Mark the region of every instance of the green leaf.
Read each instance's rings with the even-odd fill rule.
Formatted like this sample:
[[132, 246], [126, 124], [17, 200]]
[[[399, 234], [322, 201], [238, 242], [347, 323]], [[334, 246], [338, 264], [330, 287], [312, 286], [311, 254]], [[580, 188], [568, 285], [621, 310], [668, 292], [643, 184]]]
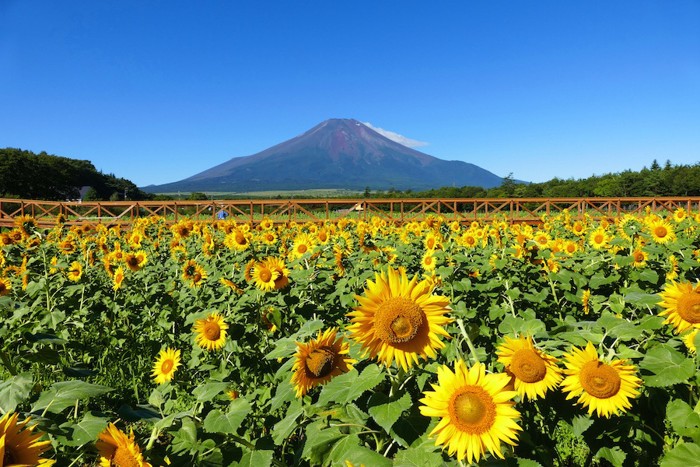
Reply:
[[193, 420], [189, 416], [182, 419], [180, 428], [174, 432], [174, 437], [171, 443], [171, 447], [175, 453], [186, 451], [189, 452], [195, 452], [197, 449], [197, 428]]
[[357, 399], [366, 391], [373, 388], [383, 381], [385, 377], [383, 370], [375, 364], [371, 364], [364, 369], [360, 376], [354, 368], [347, 373], [336, 377], [324, 386], [323, 390], [319, 398], [318, 405], [324, 405], [329, 403], [342, 404], [347, 404]]
[[110, 387], [89, 383], [79, 380], [73, 380], [54, 383], [49, 390], [42, 393], [32, 408], [31, 412], [47, 411], [53, 413], [59, 413], [68, 407], [74, 406], [79, 400], [100, 395], [112, 391]]
[[194, 389], [193, 394], [198, 402], [205, 402], [210, 401], [217, 395], [221, 393], [229, 387], [229, 383], [223, 382], [210, 382], [199, 386]]
[[647, 386], [658, 387], [665, 387], [674, 385], [688, 380], [695, 372], [695, 365], [692, 359], [688, 359], [682, 354], [669, 346], [664, 344], [655, 347], [648, 351], [639, 366], [641, 370], [652, 372], [652, 376], [644, 375], [642, 377]]
[[666, 416], [671, 423], [674, 430], [678, 435], [690, 437], [696, 442], [700, 442], [700, 414], [696, 413], [687, 403], [681, 400], [673, 400], [667, 405], [666, 412]]
[[693, 443], [682, 443], [673, 448], [671, 451], [667, 452], [661, 461], [660, 467], [686, 467], [694, 465], [697, 465], [698, 459], [700, 459], [700, 445]]
[[391, 402], [386, 395], [379, 393], [374, 393], [370, 399], [368, 412], [377, 423], [388, 433], [391, 431], [391, 428], [405, 410], [411, 407], [412, 403], [412, 399], [408, 393], [404, 393], [402, 397]]
[[398, 451], [394, 458], [394, 467], [415, 467], [434, 466], [441, 465], [443, 462], [441, 453], [436, 451], [434, 446], [425, 445], [421, 445], [417, 447], [411, 447], [407, 449]]
[[322, 423], [314, 423], [307, 426], [306, 433], [306, 441], [303, 449], [302, 456], [310, 461], [312, 465], [318, 465], [322, 464], [323, 459], [334, 443], [347, 435], [341, 432], [337, 427], [333, 427], [325, 429], [320, 429]]
[[240, 467], [271, 467], [273, 459], [274, 451], [268, 450], [257, 450], [255, 451], [248, 451], [243, 455], [241, 459], [236, 465]]
[[572, 420], [573, 432], [576, 436], [580, 436], [595, 422], [590, 417], [581, 415], [577, 416]]
[[31, 373], [27, 372], [11, 377], [0, 384], [0, 412], [7, 413], [15, 410], [17, 406], [28, 398], [33, 386], [33, 379]]
[[81, 421], [72, 425], [73, 430], [72, 441], [67, 445], [74, 446], [81, 446], [95, 441], [100, 433], [105, 429], [109, 421], [107, 418], [94, 416], [92, 413], [86, 413]]
[[300, 403], [291, 405], [285, 417], [274, 425], [274, 428], [272, 433], [273, 439], [276, 445], [281, 445], [282, 443], [294, 430], [298, 426], [296, 422], [298, 418], [304, 411]]
[[653, 306], [662, 300], [658, 294], [651, 294], [639, 292], [632, 292], [625, 295], [625, 301], [640, 307], [645, 306]]
[[361, 445], [361, 442], [358, 436], [353, 434], [343, 437], [332, 446], [327, 457], [335, 465], [346, 467], [346, 460], [357, 466], [361, 465], [383, 467], [391, 467], [392, 461], [384, 456]]
[[611, 448], [603, 447], [598, 451], [594, 457], [596, 459], [604, 459], [609, 461], [613, 466], [617, 467], [622, 466], [624, 461], [626, 457], [626, 453], [623, 452], [622, 449], [616, 446], [617, 447]]
[[223, 412], [217, 409], [211, 411], [206, 417], [203, 423], [204, 430], [211, 433], [223, 433], [236, 434], [239, 427], [251, 409], [249, 402], [242, 398], [235, 400], [231, 403], [227, 412]]
[[278, 384], [275, 392], [275, 396], [270, 400], [270, 410], [275, 411], [283, 406], [285, 402], [290, 402], [295, 400], [295, 389], [287, 379]]

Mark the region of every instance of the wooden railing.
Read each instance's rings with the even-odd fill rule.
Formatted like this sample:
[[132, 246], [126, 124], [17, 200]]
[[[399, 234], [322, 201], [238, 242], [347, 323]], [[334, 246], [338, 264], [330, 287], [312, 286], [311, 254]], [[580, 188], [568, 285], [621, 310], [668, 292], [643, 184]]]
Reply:
[[201, 220], [216, 220], [220, 211], [224, 210], [227, 219], [256, 223], [267, 216], [275, 222], [323, 222], [347, 218], [368, 220], [375, 216], [388, 221], [401, 224], [413, 221], [421, 221], [432, 215], [439, 215], [450, 221], [470, 222], [476, 220], [487, 222], [497, 218], [513, 223], [522, 222], [538, 223], [542, 216], [556, 214], [566, 210], [575, 218], [580, 218], [587, 214], [595, 219], [616, 217], [626, 214], [643, 214], [646, 209], [670, 212], [682, 207], [689, 212], [700, 212], [700, 197], [646, 197], [642, 198], [568, 198], [456, 199], [331, 199], [155, 201], [66, 202], [10, 199], [0, 199], [0, 227], [12, 227], [14, 218], [23, 215], [31, 215], [40, 227], [54, 226], [58, 217], [62, 215], [68, 225], [87, 223], [128, 224], [141, 217], [162, 216], [171, 223], [186, 217]]

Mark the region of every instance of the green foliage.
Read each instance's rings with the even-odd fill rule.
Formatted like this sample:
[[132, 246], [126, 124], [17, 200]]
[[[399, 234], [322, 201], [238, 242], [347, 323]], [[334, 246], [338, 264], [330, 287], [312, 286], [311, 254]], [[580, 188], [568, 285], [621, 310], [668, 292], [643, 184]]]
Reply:
[[6, 197], [45, 200], [56, 200], [79, 199], [81, 187], [89, 187], [85, 200], [103, 200], [112, 199], [112, 195], [116, 193], [116, 200], [124, 199], [124, 194], [128, 199], [137, 200], [148, 199], [152, 196], [142, 191], [131, 181], [110, 174], [106, 175], [98, 172], [90, 161], [51, 155], [44, 152], [37, 154], [30, 151], [11, 148], [0, 149], [0, 197]]

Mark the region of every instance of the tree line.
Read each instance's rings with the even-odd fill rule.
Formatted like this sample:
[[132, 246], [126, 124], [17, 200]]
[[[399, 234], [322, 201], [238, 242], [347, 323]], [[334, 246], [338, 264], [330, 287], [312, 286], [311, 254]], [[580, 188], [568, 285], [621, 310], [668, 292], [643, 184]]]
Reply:
[[0, 149], [0, 197], [49, 200], [72, 200], [81, 198], [85, 200], [138, 200], [151, 199], [152, 195], [142, 191], [132, 182], [123, 178], [119, 178], [112, 174], [104, 174], [98, 171], [89, 160], [80, 160], [43, 153], [36, 154], [30, 151], [13, 148]]
[[446, 187], [424, 191], [401, 190], [371, 191], [368, 187], [365, 191], [365, 196], [381, 198], [548, 198], [571, 197], [639, 197], [682, 196], [700, 196], [700, 163], [689, 165], [673, 165], [668, 159], [663, 168], [655, 159], [650, 166], [638, 171], [627, 170], [619, 173], [612, 173], [580, 179], [564, 179], [556, 178], [540, 183], [524, 183], [516, 181], [511, 174], [504, 178], [500, 186], [487, 189], [478, 186]]

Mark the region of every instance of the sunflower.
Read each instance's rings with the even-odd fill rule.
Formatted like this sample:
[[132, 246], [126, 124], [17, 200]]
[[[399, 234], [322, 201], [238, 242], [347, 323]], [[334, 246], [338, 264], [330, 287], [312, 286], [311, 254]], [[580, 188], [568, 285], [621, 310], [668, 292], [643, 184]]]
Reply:
[[632, 252], [633, 261], [632, 265], [637, 268], [642, 268], [646, 266], [647, 262], [649, 256], [648, 253], [638, 248]]
[[256, 262], [252, 270], [252, 274], [253, 281], [256, 287], [264, 292], [275, 290], [275, 281], [279, 275], [279, 272], [271, 269], [266, 261], [261, 262]]
[[141, 251], [135, 252], [129, 252], [124, 255], [124, 261], [130, 270], [134, 271], [134, 272], [138, 271], [144, 267], [147, 261], [147, 256], [145, 252]]
[[114, 273], [113, 278], [113, 290], [115, 291], [120, 289], [123, 283], [124, 279], [124, 271], [122, 266], [118, 267]]
[[471, 230], [467, 230], [461, 235], [460, 240], [461, 245], [467, 248], [475, 248], [478, 243], [478, 237], [475, 232]]
[[697, 328], [687, 333], [682, 337], [683, 341], [690, 353], [695, 354], [697, 353], [697, 347], [695, 344], [696, 335], [697, 337], [699, 330]]
[[229, 288], [231, 290], [239, 294], [243, 294], [244, 293], [242, 289], [241, 288], [237, 286], [237, 284], [229, 279], [225, 278], [221, 277], [223, 278], [220, 278], [220, 283], [225, 286]]
[[641, 381], [636, 375], [636, 367], [632, 365], [626, 365], [626, 360], [614, 360], [609, 363], [605, 363], [601, 361], [593, 344], [589, 341], [585, 349], [581, 350], [573, 346], [570, 353], [565, 354], [565, 377], [561, 384], [562, 390], [567, 393], [567, 400], [578, 397], [578, 403], [588, 408], [588, 414], [592, 415], [594, 411], [599, 416], [609, 417], [620, 413], [631, 407], [630, 398], [638, 397]]
[[261, 236], [262, 242], [267, 245], [275, 245], [277, 241], [277, 236], [275, 232], [270, 230], [263, 232]]
[[675, 210], [673, 214], [673, 218], [676, 223], [679, 223], [686, 219], [687, 215], [688, 215], [687, 211], [683, 208], [679, 208]]
[[180, 366], [180, 350], [176, 350], [169, 348], [160, 351], [159, 355], [154, 364], [152, 375], [154, 377], [155, 383], [160, 384], [171, 381], [177, 368]]
[[516, 446], [518, 433], [521, 429], [517, 422], [520, 416], [511, 399], [516, 395], [515, 391], [506, 390], [511, 378], [504, 373], [486, 374], [484, 365], [479, 362], [469, 369], [461, 358], [455, 364], [454, 374], [446, 364], [438, 369], [438, 385], [432, 384], [434, 391], [425, 391], [419, 409], [422, 415], [430, 417], [439, 417], [441, 422], [430, 432], [430, 437], [436, 437], [435, 445], [441, 445], [448, 450], [449, 455], [456, 455], [459, 462], [466, 458], [468, 463], [478, 462], [487, 451], [503, 460], [501, 442]]
[[10, 280], [7, 278], [0, 277], [0, 296], [9, 295], [10, 291], [12, 288]]
[[586, 228], [584, 224], [580, 221], [575, 221], [573, 225], [571, 226], [571, 230], [575, 235], [579, 236], [583, 236], [586, 232]]
[[302, 397], [312, 388], [326, 383], [336, 376], [348, 372], [357, 361], [348, 357], [349, 349], [349, 344], [343, 341], [343, 337], [337, 337], [337, 327], [323, 331], [319, 331], [317, 337], [306, 343], [297, 343], [297, 351], [294, 356], [295, 360], [292, 369], [293, 373], [291, 381], [295, 388], [297, 397]]
[[406, 372], [421, 357], [425, 359], [437, 357], [435, 351], [444, 347], [444, 343], [440, 340], [440, 336], [450, 337], [442, 327], [453, 320], [444, 315], [450, 311], [448, 298], [431, 294], [432, 289], [427, 281], [417, 282], [417, 275], [409, 281], [404, 270], [397, 271], [390, 267], [384, 272], [375, 274], [375, 282], [369, 280], [363, 296], [355, 296], [360, 305], [348, 314], [352, 323], [348, 328], [352, 337], [363, 346], [365, 356], [368, 352], [373, 359], [376, 355], [387, 367], [395, 360]]
[[583, 308], [584, 314], [588, 314], [590, 310], [590, 299], [591, 293], [590, 289], [585, 289], [584, 291], [583, 289], [581, 300]]
[[610, 241], [610, 237], [605, 230], [601, 226], [592, 232], [589, 237], [589, 245], [598, 250], [602, 249], [608, 246], [608, 242]]
[[0, 466], [50, 466], [54, 464], [54, 460], [40, 458], [40, 456], [52, 446], [49, 440], [41, 441], [37, 441], [45, 434], [41, 432], [33, 432], [36, 425], [28, 426], [30, 418], [18, 423], [18, 413], [7, 412], [0, 419]]
[[120, 466], [141, 467], [151, 467], [151, 464], [145, 461], [139, 447], [134, 438], [133, 429], [128, 436], [116, 427], [113, 423], [109, 423], [105, 430], [100, 433], [96, 444], [100, 457], [100, 467]]
[[312, 237], [308, 234], [304, 233], [300, 233], [295, 237], [291, 251], [291, 255], [293, 259], [301, 258], [312, 250], [314, 246], [314, 242]]
[[279, 290], [284, 288], [289, 285], [289, 276], [290, 272], [281, 258], [269, 257], [264, 261], [267, 266], [273, 273], [273, 276], [276, 272], [277, 276], [274, 280], [274, 286], [275, 290]]
[[676, 236], [671, 225], [667, 222], [662, 219], [659, 219], [649, 223], [649, 228], [653, 241], [660, 244], [665, 244], [674, 240]]
[[424, 239], [424, 245], [427, 250], [433, 250], [442, 248], [442, 239], [440, 235], [433, 232], [428, 232]]
[[196, 342], [201, 348], [209, 350], [216, 350], [220, 349], [225, 345], [227, 325], [218, 313], [213, 313], [208, 315], [205, 319], [197, 319], [193, 328], [193, 332], [197, 333], [196, 338]]
[[249, 241], [248, 236], [244, 233], [242, 229], [236, 228], [226, 235], [224, 241], [224, 245], [230, 249], [241, 251], [246, 250], [249, 246]]
[[684, 282], [678, 283], [673, 280], [670, 284], [666, 284], [663, 291], [659, 294], [662, 300], [658, 305], [665, 309], [660, 313], [660, 316], [666, 316], [665, 324], [674, 325], [676, 333], [683, 333], [690, 329], [700, 329], [700, 281], [694, 285], [689, 282]]
[[507, 373], [514, 379], [514, 387], [522, 399], [530, 399], [543, 398], [546, 392], [556, 387], [562, 379], [561, 373], [557, 365], [557, 360], [536, 348], [531, 337], [521, 337], [514, 339], [506, 336], [497, 349], [498, 361], [504, 365]]
[[188, 281], [191, 287], [197, 287], [201, 286], [202, 281], [207, 278], [207, 274], [203, 267], [197, 263], [193, 260], [188, 260], [185, 264], [182, 271], [182, 276], [183, 280]]
[[436, 266], [436, 260], [435, 256], [433, 252], [435, 250], [427, 250], [423, 256], [421, 260], [421, 266], [424, 270], [429, 272], [435, 270]]
[[70, 266], [67, 272], [67, 277], [70, 281], [74, 282], [78, 282], [81, 278], [83, 273], [83, 269], [81, 263], [77, 261], [73, 261]]

